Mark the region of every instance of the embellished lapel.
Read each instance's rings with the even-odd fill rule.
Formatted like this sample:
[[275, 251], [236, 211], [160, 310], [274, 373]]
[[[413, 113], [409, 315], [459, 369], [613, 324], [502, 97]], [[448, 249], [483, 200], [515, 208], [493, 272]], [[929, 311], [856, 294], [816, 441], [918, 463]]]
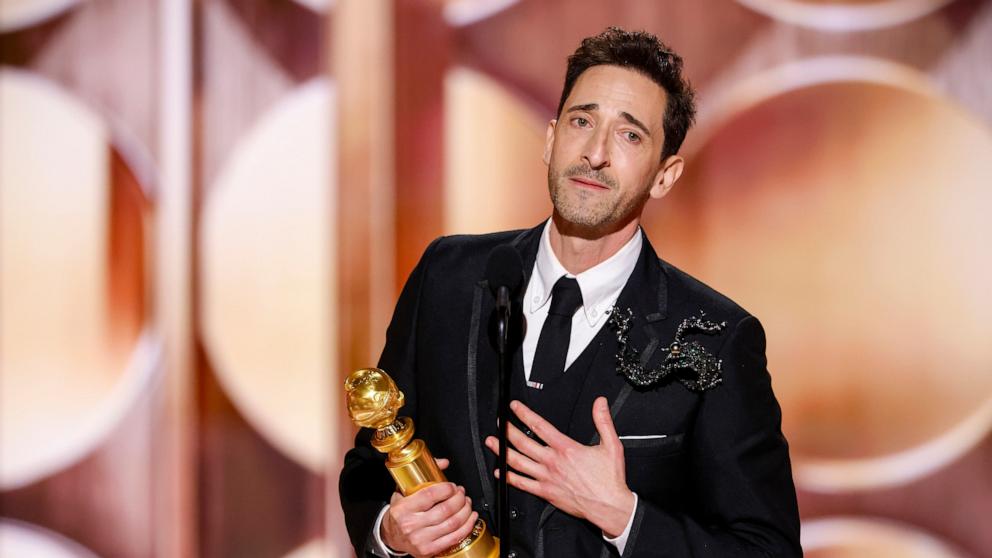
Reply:
[[[642, 236], [643, 242], [640, 256], [632, 274], [617, 300], [616, 307], [622, 311], [630, 307], [639, 318], [629, 333], [631, 341], [636, 346], [645, 348], [641, 356], [646, 364], [661, 346], [658, 323], [664, 320], [667, 314], [667, 281], [659, 260], [646, 236]], [[616, 360], [618, 345], [615, 334], [608, 324], [604, 324], [592, 342], [600, 344], [599, 349], [576, 404], [577, 411], [572, 415], [572, 421], [569, 427], [569, 436], [584, 444], [597, 443], [598, 437], [591, 416], [592, 403], [599, 396], [606, 396], [611, 406], [611, 415], [615, 418], [622, 408], [632, 387], [617, 371]]]
[[[641, 253], [635, 268], [617, 300], [616, 307], [622, 309], [631, 308], [639, 316], [644, 316], [630, 332], [631, 341], [641, 347], [646, 347], [641, 357], [646, 364], [661, 345], [658, 326], [667, 316], [668, 294], [667, 279], [656, 254], [645, 234], [641, 232], [643, 241]], [[589, 445], [598, 443], [599, 437], [591, 416], [592, 403], [599, 396], [607, 397], [614, 422], [621, 411], [633, 388], [616, 370], [616, 356], [618, 345], [614, 332], [605, 323], [592, 342], [601, 344], [576, 404], [576, 409], [572, 414], [568, 435], [578, 442]], [[543, 526], [556, 509], [548, 503], [540, 513], [539, 526]], [[543, 551], [539, 544], [538, 553]], [[539, 533], [539, 541], [543, 540]]]

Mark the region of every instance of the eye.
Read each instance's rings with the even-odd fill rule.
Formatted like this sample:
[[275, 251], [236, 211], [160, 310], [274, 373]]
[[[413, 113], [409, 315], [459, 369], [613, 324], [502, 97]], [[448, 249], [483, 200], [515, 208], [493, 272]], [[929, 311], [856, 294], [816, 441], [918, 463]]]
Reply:
[[573, 119], [573, 123], [578, 126], [581, 127], [586, 127], [590, 124], [588, 120], [589, 119], [587, 119], [583, 117], [577, 117]]
[[638, 143], [641, 141], [641, 137], [637, 133], [630, 131], [624, 133], [625, 138], [632, 143]]

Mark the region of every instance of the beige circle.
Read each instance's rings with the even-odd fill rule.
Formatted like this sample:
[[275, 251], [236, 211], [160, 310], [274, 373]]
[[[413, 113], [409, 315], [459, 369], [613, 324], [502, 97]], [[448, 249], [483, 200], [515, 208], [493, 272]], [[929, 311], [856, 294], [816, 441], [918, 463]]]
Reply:
[[338, 554], [334, 549], [328, 546], [326, 540], [322, 538], [318, 538], [309, 541], [296, 548], [284, 556], [284, 558], [336, 558]]
[[334, 272], [334, 140], [333, 88], [329, 82], [320, 78], [298, 88], [270, 110], [237, 146], [206, 197], [203, 210], [200, 258], [203, 332], [208, 357], [226, 391], [256, 429], [284, 453], [316, 472], [322, 471], [336, 414], [330, 413], [332, 389], [339, 387], [334, 370]]
[[79, 3], [79, 0], [3, 0], [0, 4], [0, 33], [4, 33], [33, 26], [59, 14]]
[[802, 544], [805, 556], [812, 558], [965, 558], [965, 556], [930, 534], [910, 526], [891, 521], [850, 517], [831, 517], [802, 522]]
[[335, 0], [293, 0], [297, 3], [307, 8], [316, 13], [323, 14], [329, 12], [335, 3]]
[[736, 0], [741, 4], [775, 19], [789, 23], [829, 31], [856, 31], [882, 28], [901, 24], [926, 16], [947, 4], [952, 0]]
[[869, 59], [814, 60], [759, 75], [728, 93], [688, 150], [687, 175], [647, 221], [665, 256], [736, 299], [760, 318], [767, 329], [769, 365], [784, 415], [783, 427], [791, 443], [798, 483], [810, 490], [854, 489], [907, 482], [946, 464], [983, 438], [992, 424], [992, 320], [992, 258], [985, 247], [992, 231], [985, 209], [991, 205], [992, 138], [982, 123], [928, 90], [918, 74]]
[[444, 4], [444, 18], [451, 26], [466, 26], [487, 19], [518, 3], [520, 0], [442, 0]]
[[[27, 73], [8, 69], [0, 71], [0, 224], [0, 458], [0, 487], [12, 488], [24, 485], [75, 462], [106, 436], [150, 380], [159, 349], [148, 333], [135, 340], [131, 326], [120, 328], [121, 322], [141, 324], [140, 309], [119, 306], [112, 288], [116, 272], [143, 273], [107, 264], [111, 251], [110, 158], [109, 131], [97, 115], [47, 81]], [[128, 216], [139, 223], [143, 216]]]
[[551, 206], [547, 190], [547, 169], [542, 160], [546, 124], [534, 109], [512, 95], [502, 86], [481, 73], [465, 68], [455, 68], [448, 72], [445, 81], [445, 194], [444, 229], [448, 234], [483, 233], [501, 229], [531, 227], [551, 214]]
[[96, 558], [96, 555], [77, 543], [65, 537], [54, 532], [36, 525], [15, 520], [0, 518], [0, 555], [4, 558]]

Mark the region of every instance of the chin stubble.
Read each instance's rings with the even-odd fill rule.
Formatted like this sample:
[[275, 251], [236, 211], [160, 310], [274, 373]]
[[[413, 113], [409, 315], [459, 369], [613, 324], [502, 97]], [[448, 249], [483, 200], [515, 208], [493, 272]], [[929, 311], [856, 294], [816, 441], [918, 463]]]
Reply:
[[[548, 177], [551, 200], [556, 210], [563, 218], [572, 223], [587, 227], [596, 227], [609, 221], [617, 209], [616, 197], [609, 197], [600, 200], [593, 205], [581, 203], [573, 203], [576, 197], [563, 195], [565, 189], [564, 181], [574, 177], [588, 178], [608, 186], [614, 195], [618, 192], [618, 185], [614, 178], [602, 172], [591, 169], [583, 165], [571, 165], [556, 176], [550, 168]], [[583, 196], [579, 192], [574, 196]]]

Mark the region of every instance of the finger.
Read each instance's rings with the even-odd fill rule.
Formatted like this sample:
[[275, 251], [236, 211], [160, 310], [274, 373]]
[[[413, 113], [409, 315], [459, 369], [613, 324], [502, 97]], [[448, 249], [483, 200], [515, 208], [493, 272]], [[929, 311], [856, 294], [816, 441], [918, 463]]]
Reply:
[[557, 449], [566, 447], [575, 442], [559, 431], [549, 422], [520, 402], [515, 400], [511, 402], [510, 406], [519, 419], [543, 440], [550, 447]]
[[436, 463], [440, 470], [446, 470], [451, 462], [448, 459], [444, 458], [435, 458]]
[[510, 424], [508, 427], [508, 441], [518, 450], [536, 461], [544, 461], [551, 458], [553, 450], [540, 444], [539, 442], [526, 435], [518, 428], [514, 425]]
[[[437, 526], [442, 524], [466, 505], [469, 500], [465, 494], [463, 488], [459, 487], [455, 494], [441, 502], [439, 502], [429, 510], [421, 514], [421, 521], [424, 526]], [[448, 530], [436, 534], [439, 536], [454, 529], [457, 525], [451, 525]]]
[[[529, 493], [535, 496], [546, 499], [543, 489], [543, 484], [535, 480], [509, 470], [507, 477], [507, 483], [511, 486]], [[495, 477], [499, 478], [499, 472], [497, 468]]]
[[463, 524], [456, 530], [449, 534], [444, 536], [437, 540], [435, 550], [431, 554], [438, 554], [450, 548], [467, 537], [471, 532], [478, 518], [478, 512], [471, 512]]
[[[523, 473], [539, 479], [547, 477], [547, 469], [541, 464], [535, 461], [529, 457], [517, 451], [513, 448], [508, 448], [507, 455], [507, 465]], [[486, 441], [487, 446], [493, 451], [498, 454], [499, 450], [499, 441], [494, 437], [489, 437]]]
[[[543, 462], [551, 458], [552, 450], [542, 445], [526, 435], [511, 423], [508, 427], [507, 433], [510, 444], [509, 450], [517, 449], [534, 461]], [[499, 439], [493, 436], [489, 436], [485, 441], [486, 446], [498, 455], [499, 451]]]
[[595, 426], [601, 440], [601, 444], [613, 452], [623, 452], [622, 443], [619, 439], [615, 426], [612, 419], [607, 401], [605, 397], [598, 397], [594, 402], [592, 413]]
[[[466, 497], [461, 498], [454, 498], [435, 507], [430, 513], [434, 514], [438, 510], [442, 515], [430, 518], [431, 523], [424, 527], [422, 535], [428, 540], [434, 540], [445, 536], [459, 529], [472, 512], [471, 500]], [[425, 514], [424, 518], [426, 523], [430, 514]]]
[[511, 427], [508, 431], [509, 442], [513, 445], [509, 449], [511, 450], [516, 449], [530, 459], [536, 462], [543, 463], [550, 459], [553, 459], [554, 450], [544, 446], [526, 435], [515, 427]]
[[444, 482], [430, 485], [418, 491], [403, 498], [396, 504], [405, 512], [412, 513], [425, 512], [433, 508], [435, 505], [452, 497], [458, 492], [458, 488], [452, 482]]
[[[452, 513], [446, 515], [443, 520], [436, 524], [421, 526], [410, 539], [423, 554], [433, 555], [448, 548], [452, 544], [444, 544], [446, 538], [460, 530], [473, 512], [470, 501], [466, 497], [460, 507]], [[459, 538], [453, 542], [458, 542]]]

